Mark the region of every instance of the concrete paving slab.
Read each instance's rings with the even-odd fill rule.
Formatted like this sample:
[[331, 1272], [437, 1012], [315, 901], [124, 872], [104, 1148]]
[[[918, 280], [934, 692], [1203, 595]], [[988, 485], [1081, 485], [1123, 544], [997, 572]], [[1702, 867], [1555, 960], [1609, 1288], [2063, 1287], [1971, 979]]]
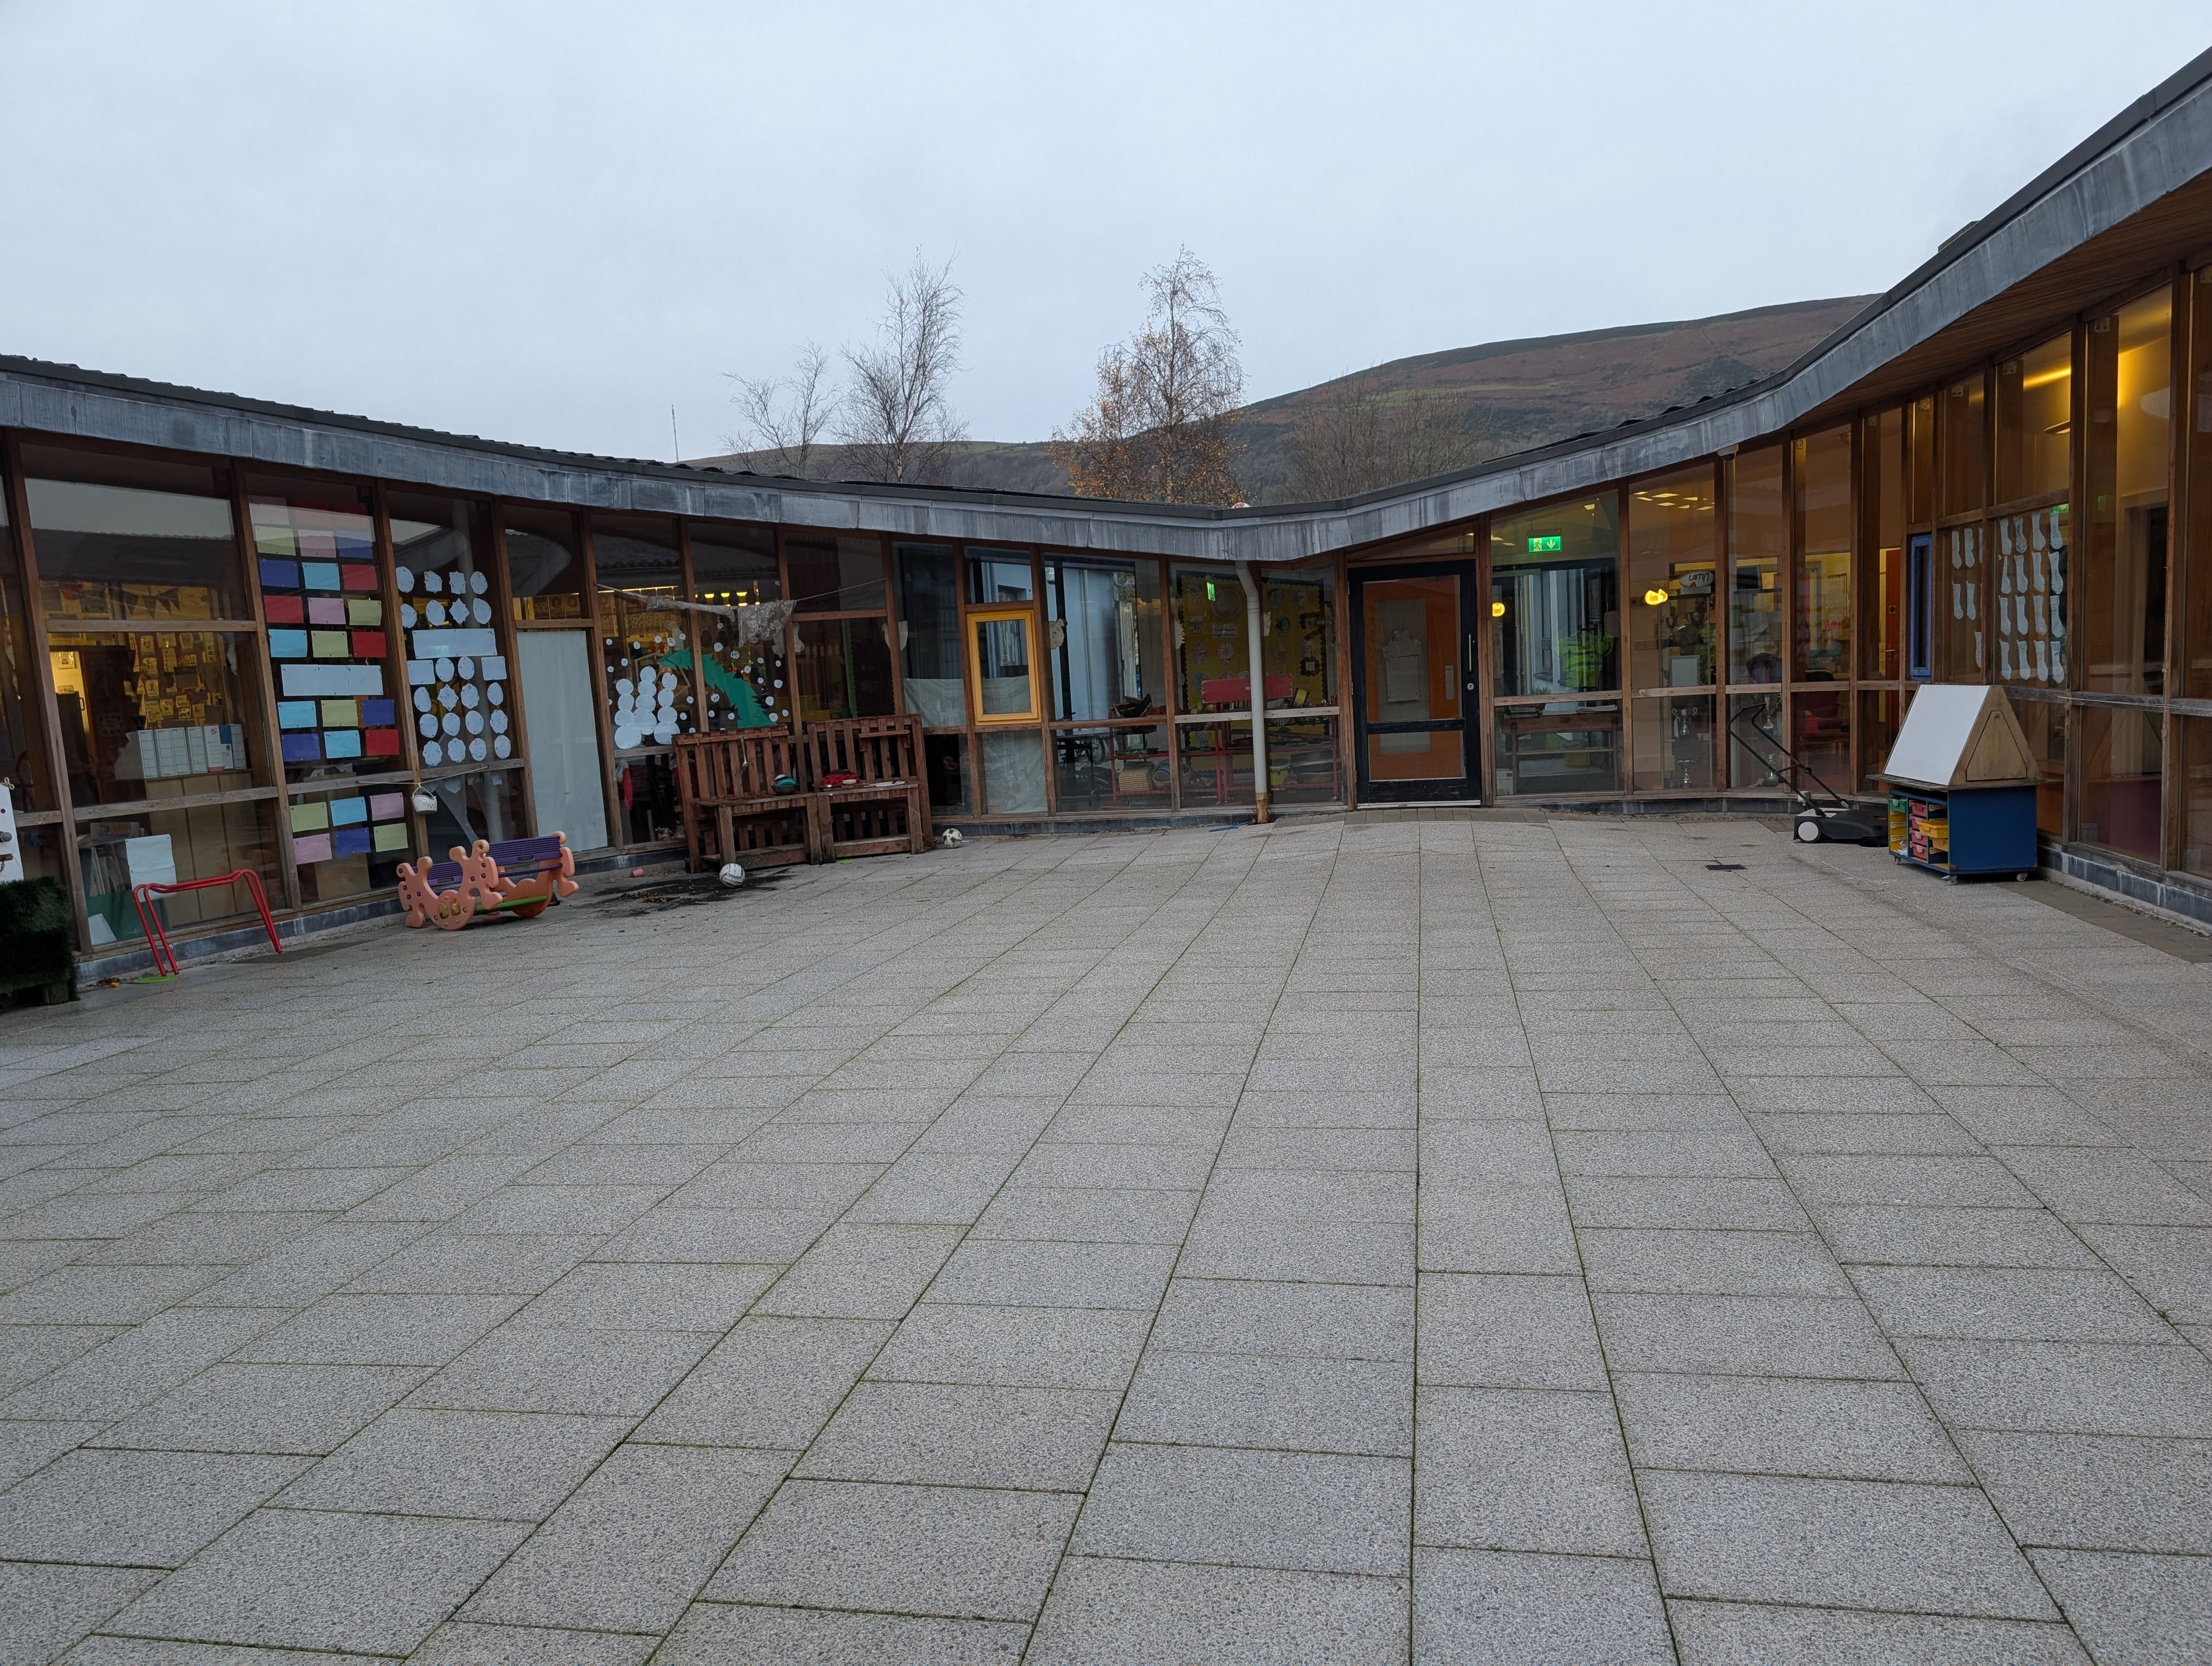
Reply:
[[292, 1666], [366, 1658], [638, 1666], [645, 1660], [1370, 1660], [1848, 1662], [2203, 1658], [2212, 1343], [2212, 1061], [2189, 1043], [2212, 1009], [2212, 961], [2172, 960], [2005, 890], [1929, 887], [1876, 851], [1802, 846], [1759, 824], [1419, 815], [1010, 842], [813, 871], [727, 906], [626, 921], [566, 908], [526, 934], [371, 933], [317, 956], [309, 983], [254, 962], [0, 1020], [0, 1648], [92, 1666]]

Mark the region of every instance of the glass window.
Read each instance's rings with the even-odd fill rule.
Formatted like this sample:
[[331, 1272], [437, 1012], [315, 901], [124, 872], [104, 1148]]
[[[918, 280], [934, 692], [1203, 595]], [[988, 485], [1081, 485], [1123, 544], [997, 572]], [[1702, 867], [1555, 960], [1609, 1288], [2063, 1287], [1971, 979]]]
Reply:
[[227, 474], [209, 468], [26, 445], [21, 454], [40, 593], [50, 625], [77, 619], [179, 620], [247, 619], [251, 613], [240, 562]]
[[583, 619], [583, 563], [574, 516], [565, 512], [509, 506], [503, 512], [504, 538], [514, 617], [519, 622], [572, 621]]
[[[86, 897], [90, 943], [96, 948], [144, 935], [131, 891], [138, 884], [186, 881], [244, 869], [256, 873], [273, 905], [282, 896], [273, 800], [262, 800], [144, 810], [125, 816], [79, 819], [78, 849]], [[167, 932], [200, 927], [254, 913], [251, 893], [242, 885], [187, 892], [149, 902]]]
[[2194, 320], [2188, 332], [2191, 358], [2188, 383], [2193, 415], [2185, 432], [2189, 525], [2184, 547], [2187, 566], [2182, 587], [2187, 610], [2183, 653], [2186, 695], [2197, 698], [2212, 697], [2212, 266], [2194, 272], [2189, 289]]
[[2090, 324], [2087, 336], [2087, 480], [2088, 523], [2079, 620], [2081, 686], [2100, 691], [2157, 694], [2164, 690], [2170, 419], [2172, 401], [2171, 292], [2163, 289]]
[[1730, 461], [1729, 681], [1733, 684], [1780, 683], [1783, 674], [1781, 579], [1787, 534], [1784, 495], [1784, 452], [1778, 446], [1742, 453]]
[[1714, 701], [1709, 695], [1689, 697], [1638, 698], [1632, 702], [1635, 743], [1634, 785], [1638, 791], [1677, 791], [1714, 787]]
[[1775, 788], [1783, 779], [1776, 765], [1781, 762], [1778, 746], [1783, 736], [1784, 698], [1778, 692], [1732, 695], [1729, 698], [1729, 782], [1735, 788]]
[[1835, 681], [1850, 679], [1851, 520], [1851, 431], [1847, 424], [1795, 441], [1793, 476], [1797, 565], [1794, 677], [1801, 681]]
[[2075, 715], [2081, 727], [2083, 758], [2082, 799], [2079, 827], [2081, 839], [2156, 863], [2161, 857], [2161, 749], [2164, 714], [2153, 709], [2083, 705]]
[[1907, 434], [1907, 520], [1909, 528], [1926, 526], [1933, 519], [1935, 458], [1936, 399], [1925, 395], [1909, 406], [1906, 415]]
[[798, 704], [802, 723], [892, 714], [894, 708], [892, 662], [884, 619], [877, 618], [802, 621], [796, 626]]
[[2027, 739], [2032, 756], [2037, 760], [2041, 778], [2037, 791], [2037, 823], [2039, 830], [2055, 838], [2064, 836], [2063, 804], [2069, 708], [2061, 702], [2029, 699], [2010, 692], [2008, 697]]
[[1047, 808], [1046, 771], [1041, 731], [1027, 729], [990, 732], [979, 735], [985, 799], [989, 815], [1044, 815]]
[[973, 813], [975, 801], [973, 774], [969, 765], [967, 739], [963, 734], [927, 734], [924, 739], [924, 751], [933, 815], [939, 819], [950, 815]]
[[680, 610], [654, 607], [648, 598], [682, 599], [683, 568], [672, 524], [647, 518], [594, 516], [591, 530], [608, 706], [617, 752], [670, 745], [677, 734], [696, 729], [696, 699], [693, 686], [693, 617]]
[[1954, 683], [1981, 683], [1988, 681], [1984, 625], [1984, 527], [1978, 522], [1940, 531], [1936, 538], [1937, 629], [1945, 640], [1944, 678]]
[[[1179, 710], [1187, 713], [1249, 710], [1250, 696], [1244, 590], [1233, 572], [1178, 568], [1173, 575], [1175, 641], [1179, 678]], [[1267, 665], [1265, 698], [1271, 708], [1332, 705], [1337, 691], [1332, 573], [1326, 569], [1271, 570], [1263, 580], [1264, 654]]]
[[1048, 556], [1045, 563], [1052, 708], [1055, 719], [1082, 721], [1136, 717], [1164, 710], [1165, 692], [1161, 647], [1161, 593], [1158, 566], [1152, 561], [1121, 562]]
[[416, 729], [423, 768], [432, 770], [513, 757], [507, 647], [490, 581], [487, 517], [465, 501], [393, 493], [387, 503], [410, 690], [410, 718]]
[[[1270, 797], [1277, 804], [1334, 802], [1342, 800], [1336, 719], [1333, 714], [1309, 714], [1269, 715], [1267, 726]], [[1179, 726], [1182, 802], [1186, 808], [1254, 802], [1251, 725], [1248, 719]]]
[[780, 599], [781, 592], [774, 535], [769, 528], [726, 524], [693, 522], [690, 530], [690, 559], [696, 599], [729, 605], [752, 605]]
[[882, 542], [872, 536], [787, 532], [785, 538], [785, 556], [792, 595], [800, 613], [880, 611], [885, 606], [884, 562]]
[[49, 763], [40, 714], [43, 701], [36, 677], [20, 569], [9, 525], [8, 494], [0, 480], [0, 773], [13, 780], [12, 801], [19, 812], [56, 809], [58, 800], [49, 782]]
[[1906, 507], [1905, 497], [1905, 411], [1893, 409], [1867, 418], [1863, 425], [1861, 469], [1862, 544], [1865, 555], [1860, 568], [1860, 667], [1863, 676], [1881, 680], [1897, 680], [1902, 677]]
[[[768, 640], [744, 642], [743, 620], [695, 613], [689, 628], [702, 648], [706, 689], [705, 727], [716, 731], [776, 725], [789, 721], [783, 632]], [[690, 558], [696, 599], [719, 606], [749, 608], [780, 599], [781, 588], [773, 532], [765, 528], [694, 523], [691, 532]]]
[[2070, 491], [2072, 337], [2069, 331], [2017, 357], [1999, 362], [1996, 374], [1996, 498], [2000, 503]]
[[967, 552], [969, 603], [985, 606], [1034, 600], [1034, 584], [1030, 556], [1026, 550], [969, 549]]
[[1051, 736], [1059, 808], [1061, 812], [1103, 812], [1167, 807], [1170, 800], [1170, 773], [1167, 727], [1155, 725], [1060, 730]]
[[1504, 696], [1603, 690], [1620, 687], [1619, 529], [1616, 496], [1609, 491], [1591, 499], [1568, 502], [1497, 521], [1492, 529], [1492, 619], [1496, 694]]
[[908, 713], [919, 716], [926, 727], [950, 728], [964, 726], [967, 720], [957, 558], [949, 546], [904, 544], [896, 546], [904, 703]]
[[54, 633], [49, 638], [52, 668], [73, 800], [78, 806], [210, 794], [257, 786], [247, 719], [258, 693], [250, 676], [251, 638], [227, 633]]
[[1710, 686], [1715, 680], [1716, 620], [1718, 561], [1715, 476], [1708, 464], [1632, 488], [1628, 496], [1630, 687], [1640, 688]]
[[1985, 502], [1986, 451], [1984, 378], [1978, 374], [1948, 386], [1941, 399], [1940, 467], [1938, 514], [1948, 516], [1980, 508]]
[[2183, 871], [2212, 878], [2212, 718], [2191, 716], [2176, 719], [2180, 725], [2180, 759], [2183, 822], [2178, 865]]
[[629, 846], [671, 843], [683, 837], [679, 802], [672, 751], [640, 753], [617, 760], [616, 784], [620, 837]]
[[247, 503], [278, 708], [279, 745], [287, 778], [295, 781], [392, 772], [406, 768], [399, 731], [401, 690], [371, 516], [365, 494], [351, 487], [247, 480]]
[[[303, 903], [315, 905], [384, 891], [397, 884], [397, 865], [410, 858], [412, 845], [407, 787], [396, 784], [349, 787], [295, 796], [286, 807]], [[439, 842], [434, 838], [430, 849], [439, 852], [465, 841], [458, 838]]]
[[1843, 794], [1851, 790], [1850, 696], [1847, 690], [1838, 688], [1802, 690], [1790, 696], [1795, 736], [1790, 751], [1816, 780], [1833, 792]]
[[441, 860], [453, 846], [468, 847], [479, 838], [495, 843], [527, 837], [523, 813], [520, 771], [513, 769], [445, 776], [428, 788], [438, 800], [436, 808], [424, 814], [425, 836], [428, 850]]
[[2060, 688], [2067, 687], [2069, 514], [2066, 504], [2001, 515], [1992, 523], [1996, 569], [1990, 602], [1995, 611], [1998, 680]]
[[1615, 702], [1560, 701], [1545, 704], [1497, 707], [1495, 741], [1499, 795], [1557, 794], [1617, 792], [1621, 787], [1620, 710]]
[[969, 645], [973, 652], [973, 706], [978, 725], [1036, 721], [1041, 716], [1034, 645], [1035, 616], [1029, 609], [996, 608], [968, 615]]
[[1887, 766], [1887, 757], [1901, 721], [1902, 696], [1896, 690], [1862, 691], [1858, 696], [1857, 728], [1860, 762], [1858, 787], [1861, 792], [1877, 793], [1886, 790], [1878, 778]]

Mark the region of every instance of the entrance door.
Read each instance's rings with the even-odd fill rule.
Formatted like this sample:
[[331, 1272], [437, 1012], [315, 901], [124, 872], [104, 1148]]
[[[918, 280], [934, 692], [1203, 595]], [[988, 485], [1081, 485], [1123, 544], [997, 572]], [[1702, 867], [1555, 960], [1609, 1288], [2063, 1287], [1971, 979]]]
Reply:
[[515, 633], [518, 666], [526, 727], [537, 833], [566, 832], [570, 848], [581, 853], [608, 844], [593, 680], [586, 634], [576, 630], [521, 629]]
[[1480, 702], [1474, 611], [1475, 571], [1473, 563], [1449, 563], [1354, 574], [1354, 675], [1358, 689], [1358, 782], [1363, 802], [1480, 799]]

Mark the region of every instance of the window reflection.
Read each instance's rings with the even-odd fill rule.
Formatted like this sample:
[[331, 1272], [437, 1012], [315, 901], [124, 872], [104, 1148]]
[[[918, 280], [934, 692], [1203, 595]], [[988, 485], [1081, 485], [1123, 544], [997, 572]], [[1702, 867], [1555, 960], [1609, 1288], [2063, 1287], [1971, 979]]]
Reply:
[[798, 691], [801, 720], [805, 722], [890, 714], [894, 709], [892, 663], [884, 621], [879, 618], [800, 622], [796, 628]]
[[925, 727], [960, 727], [967, 720], [956, 555], [948, 546], [903, 544], [896, 546], [905, 709], [920, 717]]
[[787, 533], [784, 544], [792, 596], [800, 613], [881, 611], [885, 605], [884, 560], [882, 544], [872, 536]]
[[1084, 721], [1137, 717], [1162, 710], [1164, 691], [1161, 662], [1159, 575], [1157, 564], [1050, 557], [1045, 562], [1053, 714], [1057, 719]]
[[1905, 416], [1903, 409], [1893, 409], [1867, 418], [1863, 429], [1861, 487], [1863, 560], [1860, 587], [1861, 672], [1868, 677], [1891, 681], [1902, 676], [1900, 655], [1903, 628], [1905, 546], [1906, 524]]
[[1716, 634], [1715, 614], [1717, 561], [1714, 476], [1708, 465], [1638, 485], [1629, 492], [1629, 632], [1631, 641], [1630, 685], [1639, 688], [1705, 686], [1714, 683]]
[[[1249, 710], [1250, 699], [1245, 594], [1234, 572], [1179, 568], [1173, 575], [1173, 624], [1177, 665], [1179, 710], [1188, 713]], [[1271, 706], [1300, 708], [1334, 704], [1336, 690], [1333, 576], [1328, 570], [1267, 571], [1263, 580], [1265, 699]]]
[[1996, 497], [2000, 503], [2069, 490], [2070, 483], [2071, 453], [2072, 333], [2068, 331], [2019, 356], [1998, 363], [1996, 383], [1997, 433]]
[[89, 805], [191, 796], [230, 791], [256, 785], [246, 729], [252, 686], [241, 665], [240, 635], [214, 633], [58, 633], [50, 637], [50, 656], [63, 745], [75, 803]]
[[[41, 599], [49, 619], [242, 620], [249, 617], [229, 499], [217, 495], [213, 471], [147, 465], [154, 477], [201, 477], [208, 482], [204, 496], [124, 483], [135, 472], [115, 460], [102, 459], [104, 481], [32, 477], [25, 483], [36, 549]], [[26, 447], [26, 472], [40, 461], [67, 467], [67, 454]]]
[[1492, 598], [1491, 605], [1496, 694], [1501, 697], [1610, 690], [1620, 686], [1619, 544], [1615, 497], [1609, 492], [1589, 501], [1571, 502], [1500, 520], [1492, 532]]
[[583, 565], [574, 518], [567, 513], [511, 507], [504, 511], [504, 536], [514, 617], [520, 623], [583, 619]]
[[1795, 508], [1798, 548], [1795, 678], [1809, 681], [1835, 681], [1850, 678], [1851, 520], [1851, 435], [1848, 425], [1802, 438], [1795, 442]]
[[2087, 333], [2088, 481], [2089, 521], [2080, 617], [2082, 686], [2112, 693], [2159, 694], [2164, 690], [2168, 514], [2167, 476], [2172, 397], [2170, 292], [2162, 289], [2090, 324]]
[[[747, 644], [741, 640], [742, 621], [708, 614], [692, 614], [690, 629], [703, 657], [706, 728], [722, 730], [787, 723], [790, 715], [782, 635]], [[696, 599], [719, 606], [745, 609], [780, 599], [781, 586], [773, 533], [763, 528], [716, 526], [709, 530], [695, 524], [691, 535], [690, 558]]]
[[1786, 539], [1784, 493], [1784, 454], [1780, 446], [1742, 453], [1730, 462], [1729, 681], [1733, 684], [1779, 683], [1782, 679], [1783, 629], [1780, 582]]

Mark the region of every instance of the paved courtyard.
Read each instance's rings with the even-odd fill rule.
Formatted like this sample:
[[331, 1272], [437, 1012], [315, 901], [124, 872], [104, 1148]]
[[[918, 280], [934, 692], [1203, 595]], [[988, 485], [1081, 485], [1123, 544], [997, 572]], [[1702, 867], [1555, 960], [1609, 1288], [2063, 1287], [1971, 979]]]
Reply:
[[398, 1657], [456, 1666], [955, 1663], [2169, 1663], [2212, 1659], [2212, 969], [2041, 901], [2055, 886], [1948, 887], [1868, 850], [1802, 848], [1757, 823], [1453, 818], [1008, 842], [796, 873], [720, 903], [656, 910], [595, 892], [532, 925], [367, 936], [0, 1021], [0, 1663], [256, 1666]]

